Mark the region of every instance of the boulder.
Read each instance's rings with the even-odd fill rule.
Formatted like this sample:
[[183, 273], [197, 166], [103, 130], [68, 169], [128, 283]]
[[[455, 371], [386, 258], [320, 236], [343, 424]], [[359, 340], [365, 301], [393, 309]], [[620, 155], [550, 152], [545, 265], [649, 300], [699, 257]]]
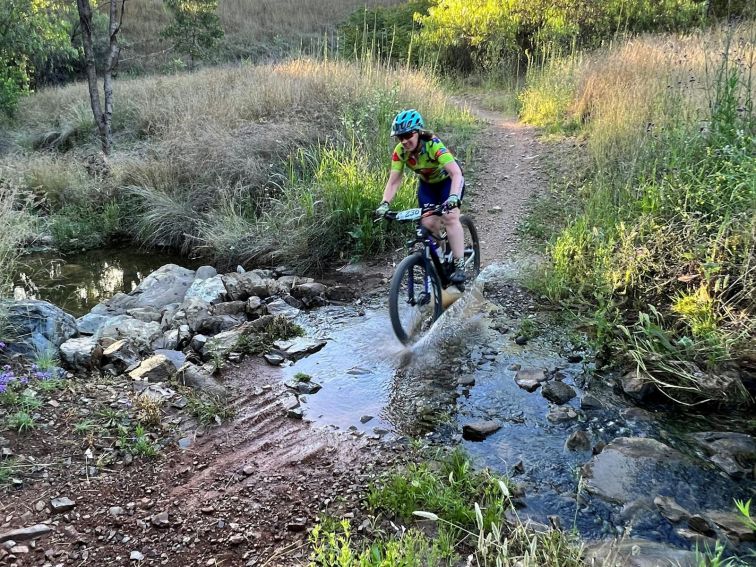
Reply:
[[484, 439], [501, 428], [502, 424], [500, 422], [493, 420], [477, 422], [464, 425], [462, 434], [464, 439], [475, 441], [480, 441]]
[[213, 277], [217, 275], [217, 271], [214, 267], [210, 266], [200, 266], [196, 271], [195, 276], [195, 280], [204, 280]]
[[548, 382], [543, 386], [541, 392], [544, 398], [545, 398], [551, 402], [559, 405], [563, 404], [574, 398], [576, 394], [575, 390], [570, 386], [560, 381]]
[[545, 371], [542, 369], [536, 369], [528, 368], [524, 369], [518, 370], [514, 378], [517, 385], [529, 392], [533, 392], [539, 387], [541, 383], [546, 381], [547, 377]]
[[698, 445], [702, 447], [708, 457], [716, 466], [735, 479], [741, 479], [753, 474], [756, 463], [756, 438], [743, 433], [729, 432], [700, 432], [690, 436]]
[[150, 307], [136, 307], [138, 308], [127, 309], [125, 314], [138, 320], [145, 322], [160, 322], [162, 317], [161, 312], [157, 309]]
[[76, 320], [76, 324], [79, 334], [86, 335], [93, 335], [113, 317], [112, 315], [108, 315], [98, 314], [90, 312]]
[[255, 295], [262, 298], [270, 296], [269, 283], [275, 281], [260, 277], [258, 274], [253, 271], [242, 273], [231, 273], [221, 276], [224, 285], [227, 291], [228, 297], [232, 300], [245, 300], [250, 297]]
[[152, 383], [159, 382], [166, 382], [170, 380], [177, 371], [171, 361], [165, 355], [154, 355], [141, 362], [137, 368], [128, 373], [133, 380], [147, 381]]
[[186, 354], [180, 351], [168, 349], [157, 349], [154, 354], [164, 356], [172, 363], [176, 370], [182, 367], [186, 362]]
[[90, 370], [99, 367], [103, 351], [96, 338], [89, 336], [70, 339], [62, 344], [60, 348], [61, 357], [64, 363], [71, 369], [75, 371]]
[[178, 370], [177, 379], [182, 384], [211, 395], [220, 397], [225, 396], [226, 392], [224, 387], [208, 372], [203, 368], [197, 366], [191, 363], [186, 363]]
[[70, 315], [49, 302], [37, 300], [27, 300], [7, 304], [9, 327], [13, 329], [16, 337], [13, 342], [8, 341], [7, 352], [12, 353], [18, 353], [32, 358], [41, 353], [57, 353], [60, 345], [78, 334], [76, 320]]
[[107, 324], [100, 328], [95, 336], [99, 339], [106, 338], [110, 338], [116, 340], [125, 339], [129, 339], [136, 348], [143, 352], [151, 351], [153, 342], [162, 336], [162, 329], [159, 323], [155, 322], [146, 322], [138, 320], [126, 315], [119, 315], [111, 319]]
[[327, 289], [326, 293], [326, 297], [330, 300], [338, 302], [347, 302], [351, 301], [354, 297], [354, 291], [346, 286], [339, 285], [335, 285]]
[[547, 420], [552, 423], [558, 424], [559, 423], [564, 423], [572, 421], [579, 417], [577, 412], [572, 407], [566, 406], [552, 406], [547, 415]]
[[104, 349], [102, 356], [104, 362], [113, 365], [118, 373], [122, 373], [137, 366], [141, 359], [137, 348], [127, 339], [122, 339], [113, 343]]
[[221, 276], [217, 275], [206, 279], [195, 279], [190, 286], [186, 293], [184, 300], [192, 298], [197, 298], [210, 304], [215, 304], [224, 301], [227, 295], [227, 292]]
[[300, 313], [299, 309], [288, 304], [282, 299], [276, 299], [276, 300], [269, 302], [266, 306], [268, 314], [275, 316], [283, 316], [289, 319], [293, 319]]
[[171, 324], [172, 327], [180, 326], [182, 324], [187, 324], [192, 331], [196, 333], [202, 325], [204, 320], [210, 317], [210, 304], [202, 299], [196, 297], [192, 297], [183, 302], [180, 307], [175, 313], [174, 320]]
[[326, 286], [321, 283], [313, 282], [306, 283], [300, 283], [292, 287], [290, 291], [291, 295], [307, 303], [318, 297], [324, 297], [326, 292]]
[[161, 327], [164, 331], [172, 328], [176, 328], [186, 321], [185, 320], [180, 322], [176, 321], [176, 314], [179, 310], [181, 306], [181, 303], [172, 303], [165, 306], [161, 309]]
[[328, 342], [321, 339], [310, 339], [302, 337], [298, 337], [293, 339], [275, 341], [274, 346], [280, 354], [290, 360], [295, 361], [318, 351], [322, 349]]
[[228, 315], [236, 317], [245, 316], [247, 303], [243, 301], [232, 301], [230, 302], [218, 303], [212, 306], [211, 313], [217, 316], [224, 315]]
[[634, 370], [623, 375], [620, 381], [620, 385], [623, 392], [629, 397], [636, 402], [642, 402], [649, 398], [656, 390], [655, 384], [638, 370]]
[[246, 316], [242, 315], [239, 316], [223, 315], [216, 316], [212, 315], [202, 319], [200, 323], [195, 327], [196, 332], [203, 334], [212, 336], [224, 331], [230, 330], [246, 322]]
[[653, 501], [661, 514], [664, 517], [672, 523], [676, 523], [682, 521], [687, 521], [691, 514], [684, 508], [677, 503], [673, 497], [657, 496]]
[[116, 310], [123, 310], [140, 307], [151, 307], [160, 309], [171, 303], [182, 302], [186, 293], [195, 277], [194, 271], [173, 264], [169, 264], [161, 267], [151, 273], [132, 291], [128, 294], [118, 294], [106, 303], [108, 308]]
[[585, 452], [591, 450], [591, 440], [589, 434], [582, 430], [572, 432], [565, 443], [565, 448], [570, 451]]

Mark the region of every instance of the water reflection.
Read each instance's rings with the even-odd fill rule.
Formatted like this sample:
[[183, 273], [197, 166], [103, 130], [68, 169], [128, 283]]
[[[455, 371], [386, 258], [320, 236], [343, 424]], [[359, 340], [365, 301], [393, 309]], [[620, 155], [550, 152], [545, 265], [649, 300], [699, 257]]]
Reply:
[[118, 293], [131, 291], [151, 272], [165, 264], [174, 263], [189, 267], [186, 260], [170, 254], [122, 249], [89, 251], [67, 256], [44, 254], [33, 254], [22, 258], [14, 277], [14, 298], [18, 300], [27, 299], [41, 299], [51, 302], [76, 316], [84, 315], [96, 304]]

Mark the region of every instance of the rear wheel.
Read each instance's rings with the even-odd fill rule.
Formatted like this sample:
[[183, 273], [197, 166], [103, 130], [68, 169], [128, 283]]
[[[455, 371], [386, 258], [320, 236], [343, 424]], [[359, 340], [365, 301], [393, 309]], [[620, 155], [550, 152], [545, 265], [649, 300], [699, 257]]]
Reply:
[[477, 230], [474, 225], [471, 218], [463, 215], [459, 218], [463, 228], [464, 238], [464, 248], [465, 270], [466, 281], [471, 282], [477, 277], [480, 271], [480, 248]]
[[441, 292], [441, 283], [434, 269], [427, 270], [422, 253], [418, 252], [403, 259], [397, 267], [391, 280], [389, 292], [389, 311], [392, 327], [398, 339], [404, 344], [410, 344], [422, 336], [442, 313]]

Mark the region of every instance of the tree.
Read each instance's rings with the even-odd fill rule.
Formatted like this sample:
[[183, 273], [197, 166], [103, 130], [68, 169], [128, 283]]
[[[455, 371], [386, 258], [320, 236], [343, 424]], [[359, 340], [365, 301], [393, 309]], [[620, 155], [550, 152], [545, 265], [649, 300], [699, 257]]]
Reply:
[[0, 112], [12, 114], [21, 96], [29, 92], [34, 85], [35, 71], [43, 66], [51, 57], [63, 60], [76, 57], [77, 52], [70, 42], [70, 21], [66, 16], [70, 11], [70, 4], [64, 0], [1, 0], [0, 5]]
[[195, 60], [203, 58], [210, 50], [216, 47], [224, 32], [217, 14], [218, 0], [164, 0], [164, 4], [174, 16], [174, 21], [161, 32], [162, 37], [173, 40], [175, 50], [189, 54], [190, 62], [190, 68], [194, 68]]
[[85, 63], [85, 68], [88, 84], [91, 106], [99, 134], [103, 153], [108, 156], [112, 147], [113, 82], [113, 72], [117, 64], [120, 51], [118, 36], [121, 26], [126, 0], [121, 0], [120, 11], [118, 7], [118, 0], [109, 0], [108, 50], [102, 72], [103, 80], [104, 107], [100, 100], [93, 36], [94, 31], [92, 10], [89, 0], [77, 0]]

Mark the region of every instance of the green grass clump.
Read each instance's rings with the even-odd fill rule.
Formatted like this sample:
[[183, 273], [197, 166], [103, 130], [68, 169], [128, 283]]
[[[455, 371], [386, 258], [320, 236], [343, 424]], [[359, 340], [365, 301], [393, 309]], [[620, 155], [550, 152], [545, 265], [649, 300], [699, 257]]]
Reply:
[[[565, 218], [566, 226], [548, 243], [551, 265], [537, 281], [540, 292], [581, 309], [593, 310], [596, 342], [605, 349], [618, 351], [672, 399], [686, 404], [710, 400], [738, 400], [749, 397], [741, 384], [722, 379], [726, 366], [752, 354], [756, 327], [753, 311], [756, 274], [753, 214], [756, 195], [756, 116], [752, 111], [756, 87], [741, 61], [754, 60], [754, 25], [745, 25], [684, 36], [649, 37], [631, 40], [595, 53], [587, 53], [533, 72], [529, 87], [523, 92], [523, 117], [554, 130], [568, 131], [578, 123], [587, 139], [591, 161], [588, 180], [572, 195], [578, 207]], [[558, 99], [558, 113], [542, 100], [550, 97]], [[556, 87], [568, 70], [574, 78]]]
[[222, 422], [231, 418], [235, 415], [235, 410], [227, 401], [217, 397], [211, 396], [202, 396], [192, 395], [188, 397], [188, 404], [189, 412], [203, 425], [220, 425]]

